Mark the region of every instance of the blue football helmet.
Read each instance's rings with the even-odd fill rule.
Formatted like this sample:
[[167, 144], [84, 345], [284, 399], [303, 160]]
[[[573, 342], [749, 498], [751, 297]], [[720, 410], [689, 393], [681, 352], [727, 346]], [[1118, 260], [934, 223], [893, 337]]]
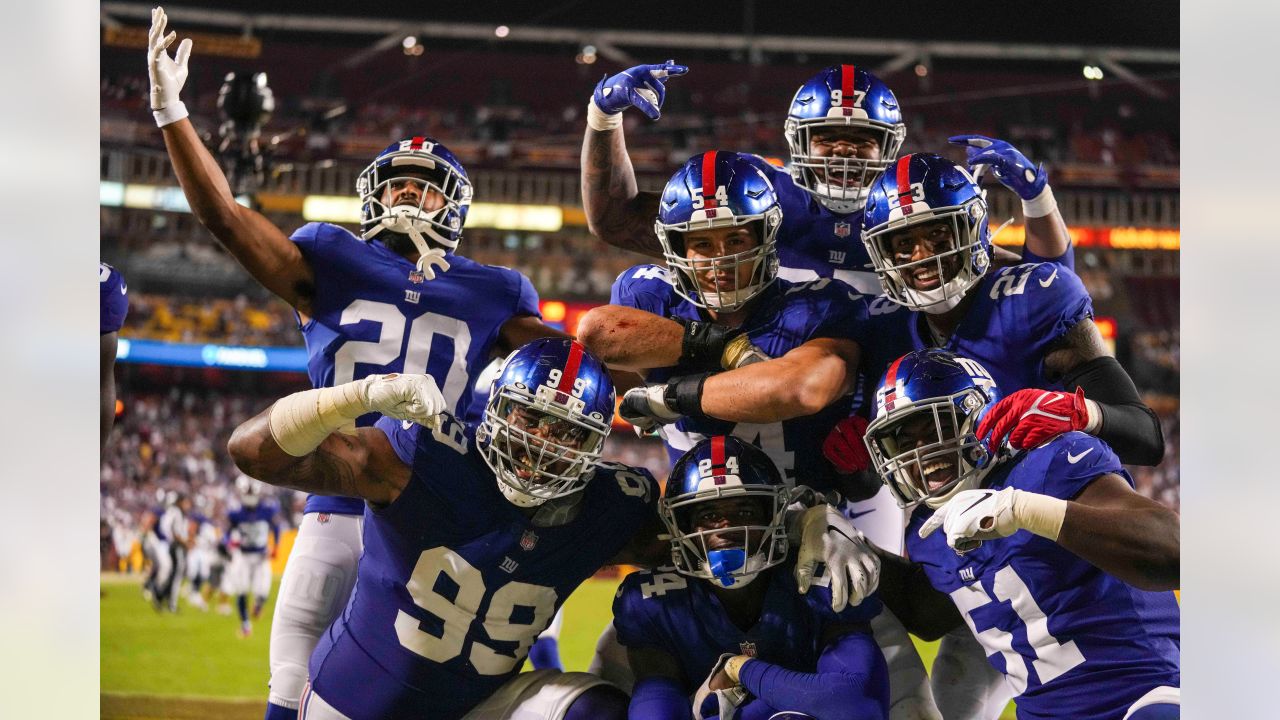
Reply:
[[[776, 279], [778, 271], [776, 236], [782, 220], [782, 211], [772, 184], [749, 156], [732, 152], [711, 151], [693, 156], [668, 181], [662, 194], [655, 227], [670, 273], [670, 280], [677, 294], [700, 307], [729, 312], [742, 308]], [[685, 256], [685, 235], [690, 232], [753, 224], [756, 229], [757, 246], [742, 252], [694, 260]], [[730, 280], [719, 276], [706, 288], [698, 277], [712, 272], [732, 276]], [[748, 278], [743, 279], [742, 270], [749, 270]]]
[[582, 490], [590, 478], [610, 429], [615, 407], [615, 391], [606, 367], [579, 343], [566, 338], [543, 338], [526, 344], [508, 356], [495, 377], [476, 437], [482, 457], [496, 475], [499, 489], [510, 502], [521, 507], [532, 507]]
[[[792, 101], [784, 128], [784, 135], [791, 153], [790, 171], [795, 183], [825, 203], [848, 206], [831, 208], [840, 212], [852, 212], [860, 207], [873, 180], [896, 160], [906, 136], [906, 129], [895, 95], [881, 80], [866, 70], [845, 64], [828, 67], [805, 82], [797, 91]], [[815, 131], [835, 127], [851, 127], [867, 131], [877, 139], [880, 155], [878, 160], [816, 156], [812, 153], [810, 141]]]
[[[393, 143], [380, 153], [358, 176], [356, 188], [362, 202], [361, 217], [361, 237], [367, 241], [384, 232], [398, 233], [408, 237], [420, 253], [426, 253], [434, 245], [446, 251], [452, 251], [457, 247], [472, 197], [472, 186], [461, 163], [447, 147], [429, 138], [419, 136]], [[392, 183], [407, 180], [427, 184], [420, 193], [416, 204], [386, 205], [387, 193]], [[435, 211], [424, 208], [427, 197], [427, 190], [435, 190], [444, 197], [444, 205]]]
[[[985, 193], [966, 168], [934, 154], [912, 154], [900, 158], [894, 167], [872, 184], [863, 217], [862, 236], [887, 297], [902, 305], [932, 313], [940, 313], [954, 308], [971, 288], [978, 283], [991, 266], [992, 250]], [[905, 231], [923, 233], [930, 232], [908, 229], [928, 223], [934, 235], [916, 239], [931, 246], [935, 254], [916, 261], [914, 248], [895, 252], [893, 239]], [[917, 290], [919, 283], [932, 286]]]
[[1002, 397], [990, 373], [978, 362], [935, 348], [908, 353], [890, 364], [876, 391], [874, 413], [864, 439], [877, 470], [903, 508], [922, 502], [935, 510], [960, 491], [975, 488], [996, 463], [975, 432], [986, 412]]
[[[711, 581], [721, 587], [737, 589], [746, 586], [762, 571], [783, 562], [787, 558], [788, 541], [784, 523], [784, 512], [789, 499], [789, 492], [773, 462], [761, 449], [733, 436], [713, 436], [699, 442], [676, 461], [667, 480], [665, 496], [659, 503], [659, 513], [671, 536], [673, 565], [682, 574]], [[712, 526], [699, 531], [700, 526]]]

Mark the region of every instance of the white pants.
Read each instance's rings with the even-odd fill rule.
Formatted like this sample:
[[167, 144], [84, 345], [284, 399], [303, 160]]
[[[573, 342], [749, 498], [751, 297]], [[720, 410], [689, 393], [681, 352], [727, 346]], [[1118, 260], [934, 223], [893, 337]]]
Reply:
[[991, 665], [986, 652], [966, 623], [943, 636], [931, 670], [930, 683], [935, 700], [944, 720], [997, 720], [1014, 695], [1004, 674]]
[[230, 562], [223, 576], [221, 589], [225, 593], [232, 596], [247, 594], [265, 598], [270, 592], [272, 578], [270, 561], [264, 552], [246, 552], [234, 551]]
[[215, 551], [205, 548], [195, 548], [189, 554], [187, 560], [187, 579], [193, 583], [198, 580], [202, 582], [207, 581], [210, 577], [214, 560], [216, 556]]
[[[464, 716], [462, 720], [562, 720], [573, 702], [588, 689], [608, 683], [596, 676], [579, 672], [564, 673], [555, 670], [545, 669], [518, 674]], [[351, 720], [347, 716], [334, 708], [306, 684], [298, 709], [298, 720]], [[425, 718], [407, 718], [403, 720], [428, 720]]]
[[[270, 641], [270, 660], [269, 703], [296, 709], [307, 681], [309, 659], [321, 635], [345, 606], [355, 583], [358, 562], [363, 548], [362, 537], [363, 517], [309, 512], [304, 516], [285, 567], [273, 616]], [[340, 717], [323, 715], [314, 717]]]
[[153, 533], [148, 533], [143, 546], [145, 556], [152, 562], [155, 572], [154, 577], [153, 590], [158, 593], [167, 585], [173, 569], [173, 563], [170, 554], [170, 547], [168, 542], [161, 539]]

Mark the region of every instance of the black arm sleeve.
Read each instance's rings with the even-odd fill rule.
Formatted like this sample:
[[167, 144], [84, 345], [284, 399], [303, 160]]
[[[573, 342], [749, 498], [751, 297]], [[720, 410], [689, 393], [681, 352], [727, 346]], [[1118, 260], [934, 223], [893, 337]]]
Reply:
[[1074, 392], [1077, 387], [1083, 389], [1085, 396], [1098, 404], [1102, 411], [1102, 424], [1097, 436], [1108, 444], [1124, 463], [1152, 466], [1160, 464], [1164, 454], [1164, 441], [1161, 426], [1155, 413], [1143, 402], [1133, 381], [1114, 357], [1104, 356], [1084, 362], [1064, 375], [1062, 382], [1066, 390]]
[[936, 590], [929, 581], [922, 566], [907, 559], [878, 549], [878, 554], [881, 560], [881, 574], [877, 593], [886, 607], [898, 618], [909, 632], [927, 641], [936, 640], [963, 623], [963, 619], [949, 596]]

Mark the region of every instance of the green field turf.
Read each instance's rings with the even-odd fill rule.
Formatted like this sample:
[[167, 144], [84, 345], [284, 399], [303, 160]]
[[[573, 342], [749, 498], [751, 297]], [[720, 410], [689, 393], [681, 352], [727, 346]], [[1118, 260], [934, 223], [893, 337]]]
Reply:
[[[269, 625], [275, 598], [275, 587], [251, 638], [237, 637], [238, 617], [204, 613], [183, 603], [178, 614], [157, 614], [141, 596], [139, 577], [104, 576], [101, 585], [101, 683], [104, 718], [162, 718], [209, 717], [208, 701], [233, 701], [217, 706], [215, 716], [231, 719], [260, 718], [267, 690]], [[565, 623], [560, 642], [562, 659], [567, 670], [585, 670], [593, 653], [597, 637], [611, 617], [611, 604], [618, 580], [597, 580], [585, 582], [565, 603]], [[936, 643], [916, 643], [928, 668], [933, 660]], [[1002, 716], [1002, 720], [1014, 718], [1011, 707]]]

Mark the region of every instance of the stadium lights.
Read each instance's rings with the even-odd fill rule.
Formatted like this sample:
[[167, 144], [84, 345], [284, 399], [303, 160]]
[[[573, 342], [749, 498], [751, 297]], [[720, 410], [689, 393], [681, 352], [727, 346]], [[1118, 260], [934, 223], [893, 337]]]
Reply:
[[1095, 81], [1103, 79], [1104, 75], [1103, 70], [1098, 65], [1085, 65], [1082, 70], [1083, 75], [1086, 79]]
[[597, 59], [597, 48], [593, 45], [588, 44], [584, 46], [579, 54], [575, 58], [575, 62], [578, 64], [585, 64], [589, 65], [595, 63]]
[[505, 38], [509, 35], [510, 31], [509, 27], [505, 25], [498, 25], [494, 30], [494, 35], [498, 38]]
[[425, 50], [423, 45], [416, 36], [409, 35], [405, 37], [402, 43], [404, 54], [410, 56], [419, 56], [423, 54]]
[[923, 63], [919, 63], [915, 65], [914, 70], [915, 75], [920, 78], [923, 78], [927, 76], [929, 71], [927, 66]]

